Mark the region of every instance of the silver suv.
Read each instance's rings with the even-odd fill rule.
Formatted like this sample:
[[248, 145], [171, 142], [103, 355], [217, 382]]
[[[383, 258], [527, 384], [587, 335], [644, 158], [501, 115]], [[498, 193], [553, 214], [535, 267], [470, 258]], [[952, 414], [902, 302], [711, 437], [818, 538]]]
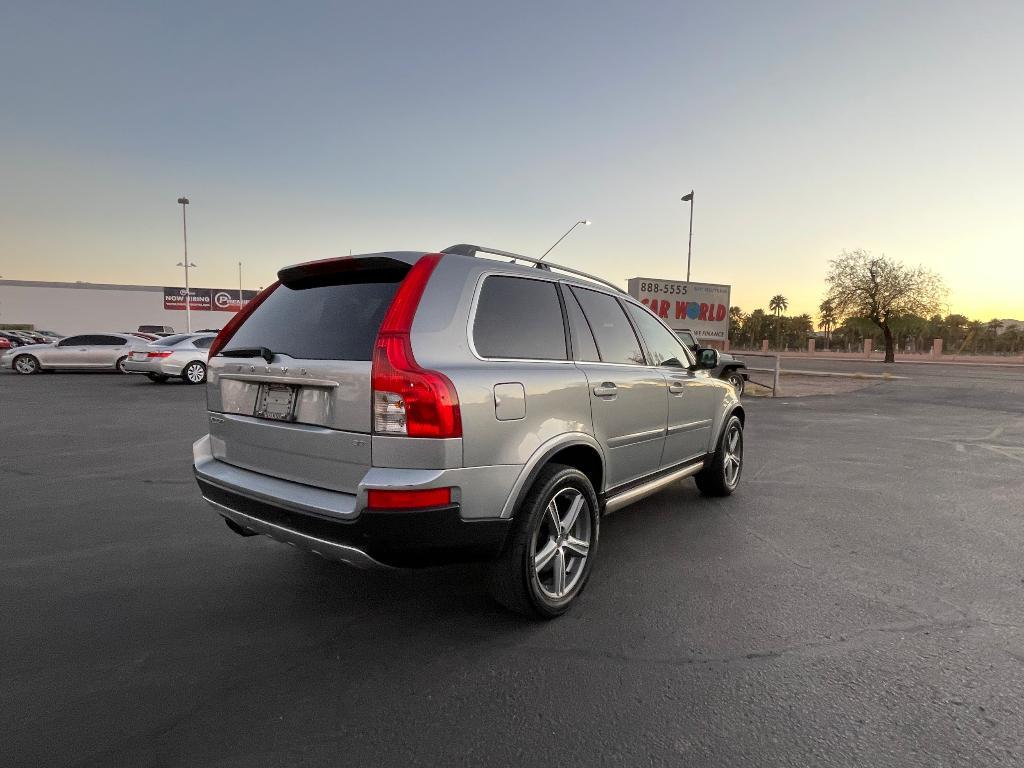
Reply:
[[227, 324], [210, 349], [208, 367], [209, 434], [194, 444], [195, 473], [202, 493], [240, 536], [261, 534], [361, 567], [406, 567], [489, 559], [492, 594], [508, 608], [546, 618], [561, 615], [584, 588], [597, 555], [601, 517], [690, 476], [705, 495], [724, 496], [735, 491], [742, 471], [744, 411], [731, 386], [708, 375], [670, 329], [644, 307], [611, 284], [575, 270], [492, 249], [460, 244], [441, 253], [393, 252], [325, 260], [289, 267]]

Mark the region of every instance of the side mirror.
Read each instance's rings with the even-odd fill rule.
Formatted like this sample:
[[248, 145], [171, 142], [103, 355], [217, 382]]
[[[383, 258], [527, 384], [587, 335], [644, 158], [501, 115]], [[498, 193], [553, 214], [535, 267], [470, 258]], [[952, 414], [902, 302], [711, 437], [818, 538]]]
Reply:
[[698, 367], [704, 369], [713, 369], [718, 367], [719, 363], [719, 355], [718, 350], [711, 348], [703, 348], [698, 351], [697, 358]]

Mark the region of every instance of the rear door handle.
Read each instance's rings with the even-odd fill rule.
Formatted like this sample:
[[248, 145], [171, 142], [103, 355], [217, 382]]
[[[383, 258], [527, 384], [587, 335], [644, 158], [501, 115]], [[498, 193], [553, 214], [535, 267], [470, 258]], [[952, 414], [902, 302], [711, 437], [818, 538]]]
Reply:
[[614, 397], [617, 393], [617, 386], [612, 382], [603, 382], [602, 384], [594, 387], [593, 390], [593, 394], [598, 397]]
[[682, 394], [685, 388], [684, 384], [677, 382], [672, 382], [669, 387], [669, 392], [672, 394]]

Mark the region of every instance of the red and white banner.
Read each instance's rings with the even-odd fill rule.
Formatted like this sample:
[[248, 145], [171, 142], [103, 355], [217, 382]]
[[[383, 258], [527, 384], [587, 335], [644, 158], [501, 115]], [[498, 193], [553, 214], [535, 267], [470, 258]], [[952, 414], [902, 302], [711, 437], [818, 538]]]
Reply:
[[697, 339], [724, 340], [728, 338], [728, 329], [731, 286], [638, 277], [628, 279], [628, 293], [639, 300], [665, 321], [674, 330], [691, 330]]

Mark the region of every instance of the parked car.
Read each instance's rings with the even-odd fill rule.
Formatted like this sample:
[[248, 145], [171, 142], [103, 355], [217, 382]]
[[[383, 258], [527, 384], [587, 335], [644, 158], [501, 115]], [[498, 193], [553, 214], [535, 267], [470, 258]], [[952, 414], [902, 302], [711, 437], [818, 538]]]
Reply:
[[[691, 330], [684, 329], [676, 332], [685, 345], [698, 356], [704, 354], [704, 363], [714, 377], [727, 381], [733, 386], [737, 394], [742, 396], [748, 378], [746, 363], [727, 352], [702, 347]], [[713, 365], [709, 365], [713, 358], [716, 362]], [[714, 357], [709, 353], [715, 352]]]
[[173, 327], [162, 325], [140, 325], [137, 330], [143, 333], [153, 334], [160, 337], [165, 337], [175, 334], [175, 331]]
[[155, 334], [139, 332], [126, 332], [133, 336], [143, 339], [148, 342], [152, 342], [161, 338], [163, 338]]
[[216, 335], [210, 334], [178, 334], [154, 340], [144, 348], [134, 350], [125, 363], [124, 370], [130, 373], [143, 373], [154, 383], [163, 383], [172, 377], [178, 377], [188, 384], [200, 384], [206, 382], [207, 370], [207, 354]]
[[30, 342], [20, 335], [10, 331], [0, 331], [0, 338], [4, 339], [12, 346], [25, 346]]
[[7, 350], [13, 348], [14, 345], [5, 337], [0, 337], [0, 350]]
[[18, 330], [13, 329], [5, 332], [5, 333], [18, 339], [21, 344], [24, 345], [40, 343], [45, 343], [40, 340], [44, 337], [38, 337], [28, 331], [17, 329]]
[[143, 340], [127, 334], [111, 333], [73, 335], [54, 343], [28, 345], [9, 350], [0, 357], [0, 367], [11, 368], [20, 374], [34, 374], [44, 370], [71, 369], [107, 369], [124, 372], [123, 366], [132, 350], [142, 347], [147, 343]]
[[535, 268], [476, 256], [483, 253], [540, 265], [536, 260], [496, 250], [460, 244], [443, 253], [393, 252], [326, 260], [281, 269], [278, 280], [233, 316], [210, 349], [208, 390], [209, 434], [194, 444], [194, 470], [202, 495], [240, 536], [262, 534], [356, 566], [420, 566], [464, 560], [490, 560], [490, 586], [497, 600], [515, 610], [549, 619], [564, 612], [584, 589], [598, 552], [601, 517], [691, 476], [703, 494], [722, 497], [735, 491], [742, 472], [744, 411], [732, 386], [711, 377], [663, 321], [612, 284], [564, 267]]

